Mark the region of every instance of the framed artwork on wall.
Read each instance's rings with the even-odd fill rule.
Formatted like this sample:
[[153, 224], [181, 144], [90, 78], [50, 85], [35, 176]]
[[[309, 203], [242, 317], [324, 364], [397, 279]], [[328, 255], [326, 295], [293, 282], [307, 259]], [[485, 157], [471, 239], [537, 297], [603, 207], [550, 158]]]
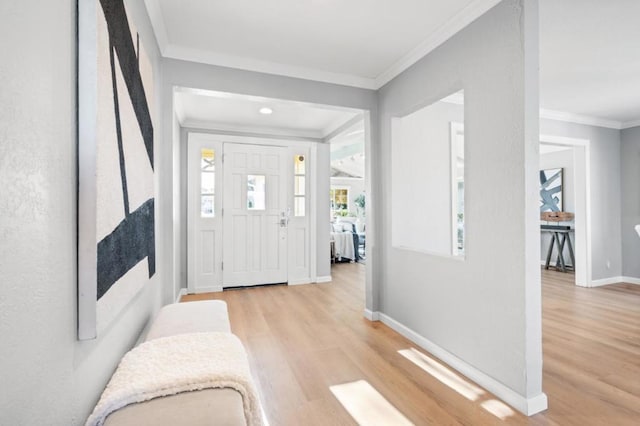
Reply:
[[153, 74], [151, 65], [135, 27], [128, 17], [123, 0], [78, 0], [78, 234], [78, 339], [93, 339], [114, 320], [131, 300], [150, 280], [155, 273], [155, 226], [154, 131], [152, 119]]
[[557, 168], [553, 169], [540, 170], [540, 212], [545, 212], [549, 211], [554, 212], [558, 212], [563, 211], [563, 168]]

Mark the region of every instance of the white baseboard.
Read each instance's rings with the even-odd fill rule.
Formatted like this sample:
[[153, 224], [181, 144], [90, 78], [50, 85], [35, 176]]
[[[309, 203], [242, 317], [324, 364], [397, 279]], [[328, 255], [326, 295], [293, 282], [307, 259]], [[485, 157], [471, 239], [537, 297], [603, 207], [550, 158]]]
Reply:
[[175, 303], [179, 303], [182, 296], [186, 295], [187, 293], [187, 289], [185, 288], [181, 288], [179, 291], [175, 301]]
[[223, 291], [223, 287], [221, 286], [211, 286], [207, 287], [202, 287], [198, 288], [195, 292], [197, 294], [215, 292], [221, 292]]
[[620, 278], [622, 278], [622, 282], [636, 285], [640, 285], [640, 278], [628, 277], [624, 276]]
[[318, 283], [323, 283], [330, 282], [332, 281], [332, 277], [330, 275], [328, 276], [317, 276], [315, 282]]
[[368, 309], [364, 309], [364, 314], [363, 312], [364, 317], [368, 319], [370, 321], [379, 321], [380, 319], [379, 312], [375, 311], [375, 312]]
[[596, 287], [613, 284], [624, 282], [625, 278], [621, 276], [615, 276], [617, 277], [612, 277], [601, 279], [596, 280], [592, 280], [589, 286], [590, 287]]
[[289, 280], [287, 284], [290, 286], [301, 285], [307, 284], [311, 284], [312, 282], [312, 280], [308, 277], [306, 278], [294, 280]]
[[[549, 267], [552, 267], [552, 265], [555, 269], [556, 265], [556, 261], [554, 260], [550, 260], [549, 263]], [[546, 260], [541, 260], [540, 262], [540, 266], [546, 266], [547, 262]], [[570, 265], [567, 267], [572, 268], [573, 268], [573, 265]]]
[[546, 394], [542, 393], [534, 397], [527, 399], [508, 387], [469, 364], [465, 361], [452, 354], [443, 348], [390, 317], [382, 313], [378, 313], [380, 320], [385, 324], [397, 332], [440, 359], [451, 367], [490, 392], [500, 399], [526, 415], [530, 416], [547, 409], [548, 403]]

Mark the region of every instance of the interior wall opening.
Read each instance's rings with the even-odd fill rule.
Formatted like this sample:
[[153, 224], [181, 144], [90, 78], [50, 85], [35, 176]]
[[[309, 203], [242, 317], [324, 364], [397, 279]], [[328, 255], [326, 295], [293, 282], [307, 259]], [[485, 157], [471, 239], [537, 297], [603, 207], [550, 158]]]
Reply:
[[590, 202], [589, 191], [590, 187], [589, 170], [589, 141], [540, 135], [540, 206], [541, 246], [540, 263], [545, 270], [552, 269], [574, 276], [572, 280], [577, 286], [591, 286], [590, 257]]
[[[288, 274], [282, 281], [291, 285], [332, 281], [330, 234], [327, 230], [327, 220], [335, 214], [344, 215], [345, 223], [352, 218], [353, 229], [362, 236], [354, 249], [363, 260], [370, 257], [365, 238], [368, 230], [364, 218], [370, 216], [370, 206], [366, 205], [370, 184], [364, 180], [365, 159], [364, 150], [370, 143], [369, 112], [356, 109], [196, 89], [177, 87], [174, 91], [174, 109], [179, 136], [177, 154], [180, 167], [180, 184], [176, 190], [180, 205], [180, 217], [187, 219], [175, 223], [179, 230], [177, 241], [187, 252], [186, 258], [178, 263], [181, 270], [176, 276], [186, 276], [187, 292], [194, 293], [222, 290], [232, 271], [236, 271], [241, 259], [247, 258], [247, 268], [270, 261], [275, 250], [239, 253], [238, 246], [252, 251], [256, 246], [245, 238], [259, 221], [258, 216], [273, 213], [273, 217], [264, 223], [274, 222], [273, 231], [260, 231], [266, 239], [269, 235], [289, 241], [286, 257]], [[340, 206], [330, 200], [331, 140], [348, 131], [360, 137], [359, 151], [349, 155], [362, 170], [361, 176], [350, 182], [352, 198]], [[263, 162], [256, 163], [259, 151], [276, 149], [282, 153], [282, 179], [284, 191], [279, 197], [288, 199], [281, 207], [270, 209], [272, 180], [269, 169], [276, 152], [264, 153]], [[243, 206], [243, 220], [253, 225], [245, 227], [241, 237], [228, 243], [225, 236], [239, 229], [238, 221], [227, 221], [236, 206]], [[213, 168], [201, 171], [204, 152]], [[208, 275], [208, 282], [199, 284], [193, 281]], [[238, 286], [245, 282], [244, 276], [236, 275]], [[257, 183], [256, 176], [264, 177], [259, 187], [250, 183]], [[231, 252], [239, 262], [227, 262]], [[370, 268], [366, 268], [364, 280], [370, 280]], [[230, 155], [232, 146], [242, 153]], [[200, 221], [212, 224], [197, 228]], [[210, 178], [211, 170], [215, 170], [215, 178]], [[260, 200], [255, 199], [260, 188]], [[344, 190], [336, 195], [345, 196]]]

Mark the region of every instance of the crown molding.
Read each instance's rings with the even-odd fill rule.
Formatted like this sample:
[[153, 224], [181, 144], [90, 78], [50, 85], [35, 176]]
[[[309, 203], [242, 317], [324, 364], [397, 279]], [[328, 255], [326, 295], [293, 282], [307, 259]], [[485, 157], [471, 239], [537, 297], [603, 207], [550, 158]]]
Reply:
[[640, 126], [640, 119], [636, 120], [628, 121], [622, 123], [621, 129], [626, 129]]
[[199, 62], [219, 66], [302, 79], [361, 88], [375, 90], [375, 79], [348, 74], [336, 73], [303, 67], [289, 65], [243, 57], [212, 52], [201, 49], [189, 48], [172, 44], [168, 44], [163, 51], [163, 57], [181, 60]]
[[550, 110], [540, 108], [540, 118], [548, 119], [587, 125], [615, 129], [619, 130], [623, 128], [623, 122], [600, 118], [591, 116], [560, 111]]
[[294, 129], [271, 127], [266, 127], [239, 125], [187, 119], [180, 124], [182, 128], [201, 129], [213, 131], [227, 132], [235, 134], [248, 134], [265, 136], [269, 136], [301, 138], [317, 142], [323, 142], [323, 137], [322, 132], [310, 130]]
[[148, 15], [150, 19], [153, 30], [155, 34], [159, 49], [162, 55], [165, 56], [164, 53], [168, 44], [168, 35], [160, 6], [157, 0], [144, 0]]
[[441, 26], [425, 40], [385, 71], [380, 74], [375, 80], [375, 88], [379, 89], [450, 38], [497, 4], [502, 0], [475, 0]]

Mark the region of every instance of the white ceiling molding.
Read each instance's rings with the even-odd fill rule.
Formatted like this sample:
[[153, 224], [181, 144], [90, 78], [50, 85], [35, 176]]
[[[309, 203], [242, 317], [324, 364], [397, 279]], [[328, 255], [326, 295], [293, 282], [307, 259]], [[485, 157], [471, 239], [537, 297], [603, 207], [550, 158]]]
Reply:
[[168, 36], [164, 20], [160, 6], [158, 2], [153, 0], [144, 0], [145, 5], [154, 31], [160, 52], [161, 52], [162, 56], [165, 56], [165, 51], [168, 44]]
[[470, 4], [440, 27], [438, 30], [431, 34], [428, 38], [382, 73], [375, 80], [375, 89], [379, 89], [408, 68], [425, 56], [490, 9], [499, 3], [502, 0], [476, 0]]
[[566, 112], [544, 109], [540, 109], [540, 118], [548, 119], [587, 125], [621, 130], [623, 127], [623, 123], [613, 120]]
[[621, 129], [626, 129], [640, 126], [640, 119], [631, 121], [624, 122], [623, 121]]
[[458, 105], [464, 105], [464, 90], [460, 90], [460, 91], [454, 93], [446, 97], [441, 99], [440, 102], [443, 102]]
[[374, 79], [367, 78], [354, 75], [337, 73], [259, 60], [231, 55], [216, 53], [200, 49], [190, 48], [169, 44], [162, 52], [164, 57], [182, 60], [199, 62], [219, 66], [277, 75], [315, 81], [349, 86], [367, 89], [377, 89]]
[[187, 120], [180, 123], [183, 128], [202, 129], [214, 131], [229, 132], [241, 134], [249, 134], [285, 137], [301, 138], [315, 142], [323, 142], [323, 133], [319, 131], [296, 129], [275, 128], [267, 127], [249, 126], [241, 124], [237, 125], [224, 123], [219, 123], [209, 121]]
[[330, 142], [334, 138], [342, 134], [359, 122], [363, 121], [365, 115], [359, 114], [352, 118], [347, 121], [336, 127], [331, 131], [327, 133], [323, 136], [324, 142]]

